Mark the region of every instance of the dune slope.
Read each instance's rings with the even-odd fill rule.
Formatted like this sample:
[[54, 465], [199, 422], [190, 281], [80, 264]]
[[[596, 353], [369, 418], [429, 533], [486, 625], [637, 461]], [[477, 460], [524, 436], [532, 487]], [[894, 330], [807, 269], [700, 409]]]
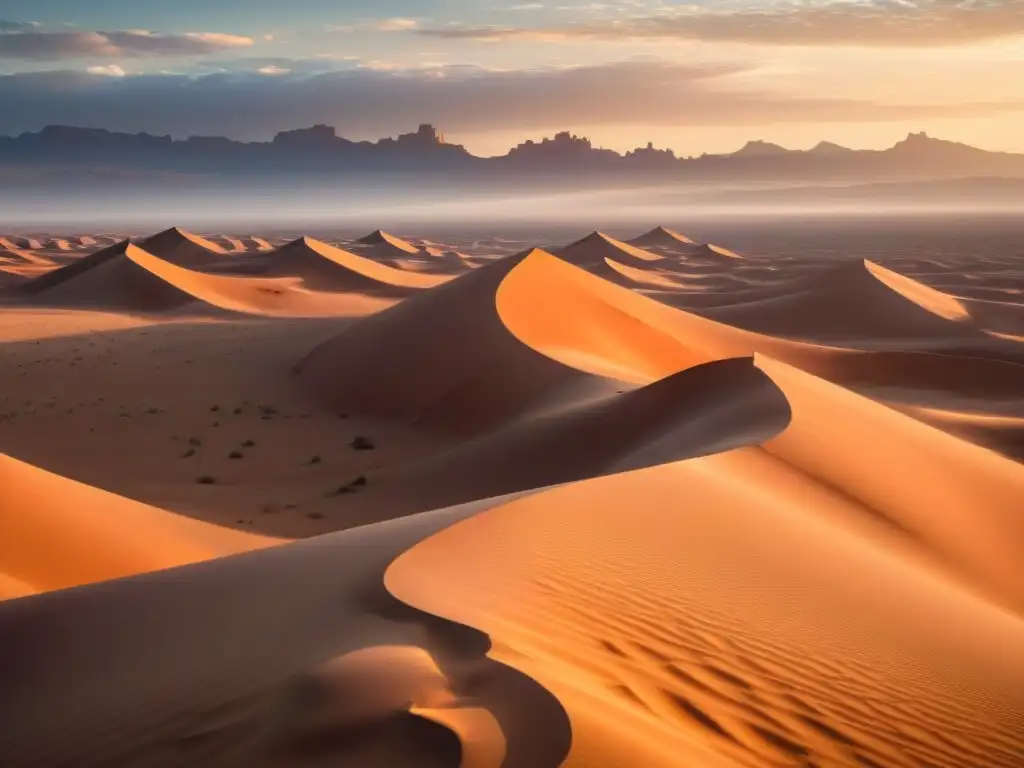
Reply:
[[1019, 655], [1005, 653], [1024, 639], [1024, 625], [1014, 617], [976, 600], [802, 506], [798, 498], [741, 480], [723, 454], [666, 467], [579, 484], [524, 498], [454, 526], [407, 552], [387, 573], [388, 588], [410, 604], [483, 629], [494, 637], [497, 658], [526, 672], [558, 696], [572, 722], [573, 740], [567, 766], [789, 765], [908, 766], [1021, 765], [1024, 666]]
[[467, 436], [477, 434], [552, 402], [608, 392], [609, 385], [551, 360], [519, 342], [505, 327], [495, 307], [495, 295], [504, 278], [533, 252], [523, 252], [474, 271], [430, 291], [415, 296], [360, 323], [314, 349], [296, 368], [312, 391], [337, 410], [411, 422], [423, 428]]
[[562, 707], [543, 688], [509, 667], [487, 660], [488, 639], [474, 630], [407, 608], [383, 590], [383, 571], [396, 556], [432, 533], [481, 509], [478, 504], [398, 520], [220, 560], [0, 604], [0, 645], [17, 651], [0, 657], [5, 728], [0, 731], [0, 762], [6, 766], [89, 764], [249, 766], [317, 766], [330, 765], [554, 768], [567, 753], [570, 734]]
[[301, 278], [304, 285], [311, 289], [383, 295], [405, 296], [414, 291], [436, 286], [444, 280], [426, 275], [419, 275], [392, 268], [380, 263], [334, 247], [312, 238], [303, 237], [282, 246], [267, 256], [267, 274], [273, 276], [292, 276]]
[[219, 263], [229, 253], [225, 248], [212, 241], [176, 227], [173, 227], [140, 240], [139, 247], [173, 264], [184, 267], [199, 269]]
[[706, 311], [710, 317], [763, 333], [834, 340], [921, 339], [977, 337], [981, 334], [970, 322], [970, 315], [964, 306], [956, 299], [868, 261], [857, 261], [832, 268], [822, 275], [811, 278], [794, 292], [778, 297]]
[[4, 578], [25, 584], [26, 591], [45, 591], [145, 572], [275, 544], [273, 539], [230, 530], [175, 515], [45, 471], [0, 454], [0, 484], [5, 489], [0, 504], [0, 571]]

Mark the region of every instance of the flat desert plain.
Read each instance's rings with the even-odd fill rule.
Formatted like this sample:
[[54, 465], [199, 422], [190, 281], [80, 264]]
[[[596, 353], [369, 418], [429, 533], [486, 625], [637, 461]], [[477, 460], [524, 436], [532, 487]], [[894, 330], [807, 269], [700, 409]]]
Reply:
[[0, 766], [297, 766], [577, 768], [831, 766], [870, 768], [1010, 768], [1024, 765], [1024, 259], [1019, 252], [949, 253], [921, 246], [894, 253], [775, 253], [711, 244], [660, 226], [644, 233], [592, 234], [556, 243], [486, 239], [440, 242], [376, 231], [353, 240], [159, 231], [0, 237]]

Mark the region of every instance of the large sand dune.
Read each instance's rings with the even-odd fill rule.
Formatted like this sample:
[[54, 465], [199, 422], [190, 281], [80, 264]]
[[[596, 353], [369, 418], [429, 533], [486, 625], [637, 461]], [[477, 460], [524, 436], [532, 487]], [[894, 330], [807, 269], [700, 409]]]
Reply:
[[1024, 532], [1021, 448], [1024, 443], [1024, 301], [1006, 292], [1024, 276], [1012, 258], [975, 262], [917, 253], [831, 262], [818, 255], [740, 256], [660, 227], [628, 240], [597, 232], [553, 253], [500, 240], [444, 244], [375, 232], [348, 248], [305, 236], [194, 235], [175, 228], [141, 240], [49, 234], [7, 239], [4, 270], [20, 279], [0, 305], [0, 721], [0, 765], [104, 765], [620, 768], [647, 766], [1024, 768]]
[[413, 291], [433, 287], [443, 282], [444, 278], [412, 274], [388, 266], [308, 237], [302, 237], [278, 248], [266, 257], [267, 275], [300, 277], [304, 285], [313, 290], [326, 290], [375, 295], [406, 296]]
[[215, 264], [228, 252], [225, 248], [212, 241], [176, 227], [166, 230], [148, 237], [138, 242], [141, 248], [173, 264], [184, 267], [199, 268]]
[[[127, 241], [107, 248], [35, 279], [23, 287], [32, 302], [49, 306], [76, 307], [154, 313], [186, 309], [198, 312], [228, 312], [258, 315], [309, 316], [345, 315], [362, 306], [362, 312], [374, 305], [348, 302], [304, 288], [303, 265], [308, 273], [312, 271], [308, 262], [297, 266], [295, 279], [265, 278], [207, 273], [185, 268], [158, 257]], [[404, 274], [370, 263], [364, 271], [387, 271], [393, 282], [375, 281], [376, 291], [365, 290], [371, 279], [336, 261], [334, 289], [344, 290], [339, 281], [348, 269], [349, 293], [375, 293], [380, 300], [386, 299], [384, 286], [390, 286], [392, 295], [397, 292], [396, 284], [414, 282]], [[332, 258], [330, 246], [323, 246], [325, 255], [316, 253], [322, 260]], [[324, 290], [324, 280], [312, 286]], [[428, 279], [421, 279], [420, 284], [429, 284]], [[296, 254], [283, 253], [282, 259]]]
[[555, 254], [572, 264], [583, 267], [602, 263], [606, 258], [637, 266], [652, 266], [651, 262], [657, 262], [664, 257], [619, 240], [599, 231], [595, 231], [581, 239], [555, 250]]
[[711, 315], [715, 318], [761, 332], [787, 336], [810, 336], [814, 338], [850, 340], [951, 338], [960, 335], [976, 335], [966, 308], [955, 298], [868, 261], [857, 261], [831, 269], [808, 280], [791, 293], [778, 297], [719, 309]]
[[[572, 399], [608, 392], [609, 384], [554, 362], [519, 342], [508, 330], [497, 312], [495, 296], [504, 278], [520, 264], [541, 252], [535, 250], [508, 257], [428, 292], [416, 295], [387, 311], [367, 319], [312, 351], [298, 367], [308, 386], [340, 412], [356, 412], [413, 423], [422, 428], [469, 435], [476, 434], [566, 398]], [[359, 365], [359, 376], [348, 375], [353, 363]]]

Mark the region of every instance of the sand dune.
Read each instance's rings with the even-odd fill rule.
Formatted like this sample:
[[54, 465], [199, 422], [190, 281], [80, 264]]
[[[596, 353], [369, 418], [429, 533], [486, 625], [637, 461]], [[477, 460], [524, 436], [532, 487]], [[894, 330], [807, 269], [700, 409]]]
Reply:
[[[446, 510], [199, 565], [7, 603], [0, 607], [0, 642], [10, 649], [17, 638], [22, 653], [0, 657], [0, 672], [8, 682], [3, 693], [6, 728], [0, 734], [0, 763], [14, 766], [73, 762], [267, 766], [349, 764], [376, 766], [463, 765], [478, 768], [555, 766], [568, 750], [569, 728], [559, 702], [529, 678], [485, 657], [488, 641], [477, 631], [407, 608], [387, 594], [382, 585], [384, 570], [397, 555], [437, 530], [474, 513], [487, 503]], [[65, 627], [58, 637], [50, 632], [56, 621]], [[76, 681], [73, 695], [65, 689], [68, 679]], [[147, 620], [124, 622], [125, 617], [144, 615]]]
[[22, 262], [39, 265], [53, 265], [53, 260], [22, 245], [24, 238], [17, 238], [7, 237], [5, 238], [0, 238], [0, 248], [9, 257], [13, 257]]
[[650, 262], [657, 262], [664, 257], [616, 239], [596, 230], [583, 238], [563, 247], [554, 250], [553, 253], [568, 262], [577, 266], [599, 265], [608, 259], [635, 266], [652, 266]]
[[[42, 276], [25, 287], [33, 302], [49, 306], [92, 307], [106, 311], [163, 312], [187, 308], [200, 312], [230, 312], [259, 315], [322, 316], [351, 314], [353, 310], [368, 311], [372, 305], [361, 305], [301, 289], [299, 280], [239, 277], [193, 271], [164, 260], [130, 243], [121, 243], [90, 255], [63, 268]], [[371, 308], [379, 309], [387, 305], [378, 303]]]
[[168, 262], [179, 266], [191, 268], [201, 268], [218, 262], [220, 256], [226, 255], [229, 251], [214, 242], [176, 227], [168, 229], [143, 239], [138, 244], [144, 250], [155, 255]]
[[0, 239], [0, 247], [16, 250], [38, 251], [43, 250], [44, 246], [42, 242], [37, 238], [14, 235], [10, 235]]
[[634, 768], [638, 766], [1024, 767], [1024, 524], [1019, 507], [1024, 494], [1023, 301], [989, 298], [1021, 275], [1012, 260], [999, 257], [965, 270], [963, 262], [914, 250], [836, 264], [823, 255], [738, 255], [659, 227], [626, 243], [596, 232], [554, 253], [529, 247], [498, 259], [459, 253], [509, 253], [512, 241], [410, 242], [379, 231], [343, 248], [305, 236], [263, 253], [253, 236], [203, 238], [175, 229], [80, 256], [70, 236], [42, 238], [55, 266], [17, 259], [3, 266], [17, 277], [48, 272], [4, 293], [0, 451], [0, 508], [0, 693], [2, 765], [410, 766]]
[[128, 241], [102, 250], [60, 269], [42, 276], [25, 287], [35, 301], [47, 305], [85, 307], [147, 312], [156, 312], [181, 307], [195, 301], [194, 296], [148, 269], [145, 254], [138, 260], [143, 251]]
[[410, 274], [308, 237], [302, 237], [278, 248], [266, 257], [267, 274], [274, 276], [292, 276], [301, 278], [305, 286], [312, 290], [338, 291], [376, 295], [405, 296], [411, 292], [439, 285], [445, 279], [422, 275]]
[[1, 265], [0, 268], [0, 290], [9, 290], [19, 286], [23, 286], [29, 278], [15, 272], [5, 270]]
[[709, 316], [759, 332], [788, 336], [848, 340], [944, 338], [978, 335], [977, 329], [971, 325], [969, 313], [962, 303], [947, 295], [868, 261], [857, 261], [831, 269], [824, 274], [809, 279], [800, 290], [788, 295], [720, 309]]
[[520, 500], [456, 525], [407, 552], [387, 571], [386, 584], [397, 597], [419, 608], [483, 629], [494, 637], [496, 659], [524, 671], [554, 693], [568, 712], [574, 734], [566, 766], [791, 765], [1020, 765], [1020, 723], [1024, 670], [1020, 656], [1006, 652], [1024, 640], [1020, 620], [952, 588], [877, 544], [851, 536], [846, 528], [817, 514], [797, 488], [738, 481], [739, 457], [728, 453], [658, 469], [574, 485]]
[[567, 397], [561, 409], [528, 415], [450, 448], [433, 451], [418, 459], [373, 473], [373, 487], [345, 502], [345, 518], [368, 522], [464, 502], [714, 453], [739, 446], [756, 444], [784, 430], [789, 418], [789, 405], [770, 379], [753, 366], [751, 358], [736, 358], [699, 365], [635, 390], [574, 402]]
[[741, 259], [740, 255], [722, 247], [708, 243], [699, 243], [684, 235], [659, 226], [637, 237], [626, 241], [630, 244], [641, 248], [667, 251], [675, 255], [685, 256], [689, 260], [697, 259], [719, 264], [726, 263], [731, 259]]
[[378, 229], [362, 237], [358, 238], [355, 242], [361, 245], [374, 247], [374, 253], [382, 255], [391, 254], [397, 256], [401, 254], [419, 254], [420, 250], [417, 246], [401, 238]]
[[145, 572], [271, 545], [276, 541], [184, 518], [38, 469], [0, 454], [0, 482], [5, 488], [0, 507], [0, 591], [10, 582], [22, 585], [23, 591], [46, 591]]
[[[360, 413], [412, 423], [423, 429], [468, 434], [478, 433], [565, 398], [607, 392], [610, 386], [546, 358], [519, 342], [506, 328], [495, 307], [495, 294], [508, 274], [538, 251], [527, 251], [476, 270], [367, 319], [312, 351], [297, 367], [309, 388], [339, 411]], [[360, 376], [349, 376], [351, 361], [359, 360]]]
[[655, 269], [646, 269], [627, 265], [611, 259], [605, 259], [603, 265], [598, 264], [587, 270], [593, 273], [618, 284], [634, 287], [643, 287], [676, 291], [687, 288], [687, 284], [678, 277], [669, 272]]
[[627, 241], [628, 243], [642, 248], [653, 247], [672, 247], [697, 245], [697, 242], [685, 235], [662, 226], [658, 226], [643, 234]]

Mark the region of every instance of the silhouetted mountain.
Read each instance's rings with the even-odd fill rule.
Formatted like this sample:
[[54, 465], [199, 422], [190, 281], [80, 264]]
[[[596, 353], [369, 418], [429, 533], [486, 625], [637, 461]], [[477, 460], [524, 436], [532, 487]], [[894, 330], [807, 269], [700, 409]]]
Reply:
[[168, 136], [118, 133], [100, 129], [54, 126], [15, 137], [0, 137], [0, 174], [33, 173], [42, 177], [64, 171], [77, 178], [116, 172], [215, 176], [219, 177], [296, 175], [332, 178], [348, 174], [393, 176], [424, 173], [494, 184], [543, 177], [554, 183], [579, 184], [581, 177], [606, 183], [703, 183], [755, 182], [767, 184], [820, 183], [832, 184], [941, 179], [984, 176], [1024, 177], [1024, 155], [986, 151], [963, 144], [931, 138], [923, 133], [912, 133], [888, 150], [854, 150], [824, 141], [809, 150], [791, 150], [763, 141], [751, 141], [735, 153], [683, 158], [650, 145], [623, 154], [594, 146], [589, 139], [564, 131], [538, 142], [526, 140], [501, 157], [472, 156], [463, 146], [447, 143], [432, 125], [423, 124], [414, 132], [372, 142], [351, 140], [338, 136], [333, 126], [320, 125], [281, 132], [268, 142], [238, 142], [224, 137], [196, 136], [177, 141]]
[[753, 140], [748, 142], [739, 150], [733, 155], [738, 157], [761, 156], [768, 156], [786, 154], [791, 151], [776, 144], [767, 142], [760, 140]]

